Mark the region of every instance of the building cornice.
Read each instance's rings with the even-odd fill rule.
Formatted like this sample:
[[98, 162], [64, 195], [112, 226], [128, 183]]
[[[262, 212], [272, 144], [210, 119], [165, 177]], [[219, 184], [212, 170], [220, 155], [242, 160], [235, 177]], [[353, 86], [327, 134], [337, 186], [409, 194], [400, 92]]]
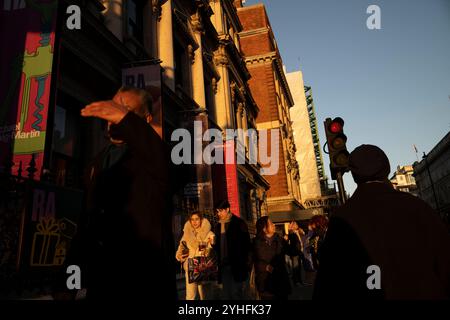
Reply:
[[233, 3], [233, 0], [222, 0], [220, 1], [223, 5], [223, 7], [225, 11], [229, 17], [234, 28], [235, 28], [236, 32], [240, 32], [243, 28], [243, 27], [238, 16], [236, 8]]
[[231, 60], [234, 65], [239, 71], [242, 78], [246, 81], [251, 77], [250, 73], [246, 65], [246, 63], [241, 54], [237, 48], [234, 42], [228, 34], [220, 35], [218, 39], [219, 39], [219, 44], [223, 49], [223, 51], [227, 54], [229, 63]]
[[277, 59], [277, 55], [276, 51], [272, 51], [272, 52], [265, 53], [263, 54], [250, 56], [246, 56], [244, 59], [247, 65], [251, 67], [254, 64], [260, 63], [271, 62], [276, 59]]
[[[267, 197], [267, 202], [268, 206], [272, 206], [280, 204], [291, 203], [292, 203], [296, 204], [299, 208], [304, 209], [304, 208], [303, 204], [292, 195], [287, 195], [289, 196], [271, 197]], [[271, 212], [278, 212], [276, 211], [272, 211], [268, 210]], [[283, 209], [282, 211], [279, 212], [283, 212]]]
[[[433, 148], [426, 156], [427, 157], [428, 165], [431, 166], [431, 165], [439, 156], [450, 148], [450, 132], [448, 132]], [[415, 175], [427, 169], [426, 168], [425, 160], [421, 160], [420, 162], [416, 162], [413, 166]]]
[[283, 70], [282, 61], [278, 51], [273, 51], [264, 54], [245, 57], [245, 61], [249, 68], [254, 67], [261, 63], [274, 63], [276, 72], [281, 80], [282, 87], [287, 98], [289, 103], [289, 108], [291, 108], [294, 104], [293, 98], [291, 94], [287, 80]]
[[243, 38], [244, 37], [252, 36], [261, 34], [265, 33], [269, 33], [270, 29], [269, 27], [262, 27], [260, 28], [248, 30], [244, 30], [240, 32], [239, 31], [239, 36]]
[[257, 130], [261, 130], [272, 129], [281, 128], [282, 126], [280, 121], [278, 120], [274, 120], [276, 121], [261, 122], [256, 124]]

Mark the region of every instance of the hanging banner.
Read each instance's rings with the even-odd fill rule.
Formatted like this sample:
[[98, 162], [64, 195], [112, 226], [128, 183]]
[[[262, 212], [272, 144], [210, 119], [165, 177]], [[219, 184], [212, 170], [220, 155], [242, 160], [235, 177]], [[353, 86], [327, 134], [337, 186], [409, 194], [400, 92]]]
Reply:
[[238, 177], [237, 168], [237, 161], [236, 157], [235, 144], [234, 140], [227, 140], [225, 143], [225, 170], [226, 178], [227, 192], [228, 200], [230, 204], [230, 211], [235, 215], [240, 217], [239, 191]]
[[149, 91], [153, 98], [152, 113], [152, 126], [162, 139], [163, 137], [163, 120], [162, 105], [161, 82], [161, 68], [159, 64], [148, 65], [135, 67], [131, 67], [122, 69], [122, 84], [128, 86], [140, 88]]
[[39, 177], [43, 162], [51, 84], [57, 12], [57, 0], [0, 0], [0, 38], [3, 44], [0, 53], [0, 63], [2, 72], [0, 74], [0, 121], [0, 170], [12, 161], [14, 163], [13, 174], [17, 173], [21, 161], [24, 169], [29, 163], [33, 154], [37, 170], [35, 177]]

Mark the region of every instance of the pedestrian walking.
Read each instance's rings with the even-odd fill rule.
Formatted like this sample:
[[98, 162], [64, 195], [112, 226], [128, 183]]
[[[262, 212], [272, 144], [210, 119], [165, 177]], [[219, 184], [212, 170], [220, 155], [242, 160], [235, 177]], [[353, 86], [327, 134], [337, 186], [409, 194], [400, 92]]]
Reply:
[[186, 300], [195, 300], [197, 297], [201, 300], [205, 300], [211, 298], [208, 288], [208, 284], [200, 282], [200, 283], [195, 282], [189, 283], [188, 266], [188, 258], [193, 258], [197, 256], [208, 256], [214, 242], [214, 234], [211, 230], [211, 224], [201, 213], [196, 211], [190, 214], [188, 220], [185, 224], [183, 230], [183, 234], [176, 253], [176, 259], [181, 262], [185, 271], [186, 279]]
[[319, 254], [320, 248], [324, 239], [328, 224], [328, 219], [323, 215], [317, 215], [313, 216], [309, 224], [309, 229], [310, 227], [312, 233], [309, 238], [309, 248], [311, 256], [311, 262], [312, 260], [314, 270], [318, 270], [319, 266]]
[[288, 273], [286, 268], [285, 259], [288, 249], [288, 244], [275, 230], [275, 226], [267, 215], [258, 219], [256, 226], [257, 234], [253, 243], [253, 261], [255, 269], [255, 280], [257, 289], [261, 300], [287, 300], [288, 296], [291, 292], [291, 288]]
[[214, 232], [216, 236], [216, 240], [214, 248], [218, 257], [219, 265], [219, 280], [216, 289], [216, 294], [218, 299], [238, 300], [245, 298], [245, 288], [246, 288], [250, 270], [250, 237], [246, 222], [230, 212], [230, 203], [226, 200], [222, 200], [214, 207], [219, 220], [215, 227]]

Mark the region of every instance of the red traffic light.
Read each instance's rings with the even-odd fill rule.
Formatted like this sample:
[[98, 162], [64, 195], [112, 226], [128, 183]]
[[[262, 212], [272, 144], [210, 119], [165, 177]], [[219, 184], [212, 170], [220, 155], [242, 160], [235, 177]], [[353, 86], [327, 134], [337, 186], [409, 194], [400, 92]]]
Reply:
[[338, 133], [342, 131], [343, 127], [341, 124], [342, 123], [336, 122], [332, 122], [330, 126], [330, 131], [333, 133]]
[[333, 119], [327, 118], [324, 123], [326, 138], [327, 138], [328, 152], [330, 159], [330, 165], [331, 175], [333, 179], [337, 179], [337, 175], [338, 173], [342, 174], [348, 171], [349, 152], [348, 152], [346, 147], [347, 137], [344, 133], [344, 121], [341, 117], [337, 117]]
[[344, 121], [342, 118], [338, 117], [337, 117], [333, 119], [329, 126], [329, 128], [330, 132], [335, 133], [339, 133], [343, 131]]

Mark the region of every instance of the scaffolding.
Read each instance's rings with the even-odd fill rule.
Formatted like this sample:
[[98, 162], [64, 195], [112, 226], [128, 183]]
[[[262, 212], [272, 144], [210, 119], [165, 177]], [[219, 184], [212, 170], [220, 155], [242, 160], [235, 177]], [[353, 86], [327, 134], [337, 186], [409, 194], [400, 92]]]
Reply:
[[315, 158], [318, 172], [319, 178], [321, 185], [322, 193], [324, 193], [323, 186], [327, 184], [327, 178], [325, 174], [321, 149], [317, 121], [312, 94], [312, 89], [308, 86], [304, 86], [305, 93], [310, 126], [313, 141]]

